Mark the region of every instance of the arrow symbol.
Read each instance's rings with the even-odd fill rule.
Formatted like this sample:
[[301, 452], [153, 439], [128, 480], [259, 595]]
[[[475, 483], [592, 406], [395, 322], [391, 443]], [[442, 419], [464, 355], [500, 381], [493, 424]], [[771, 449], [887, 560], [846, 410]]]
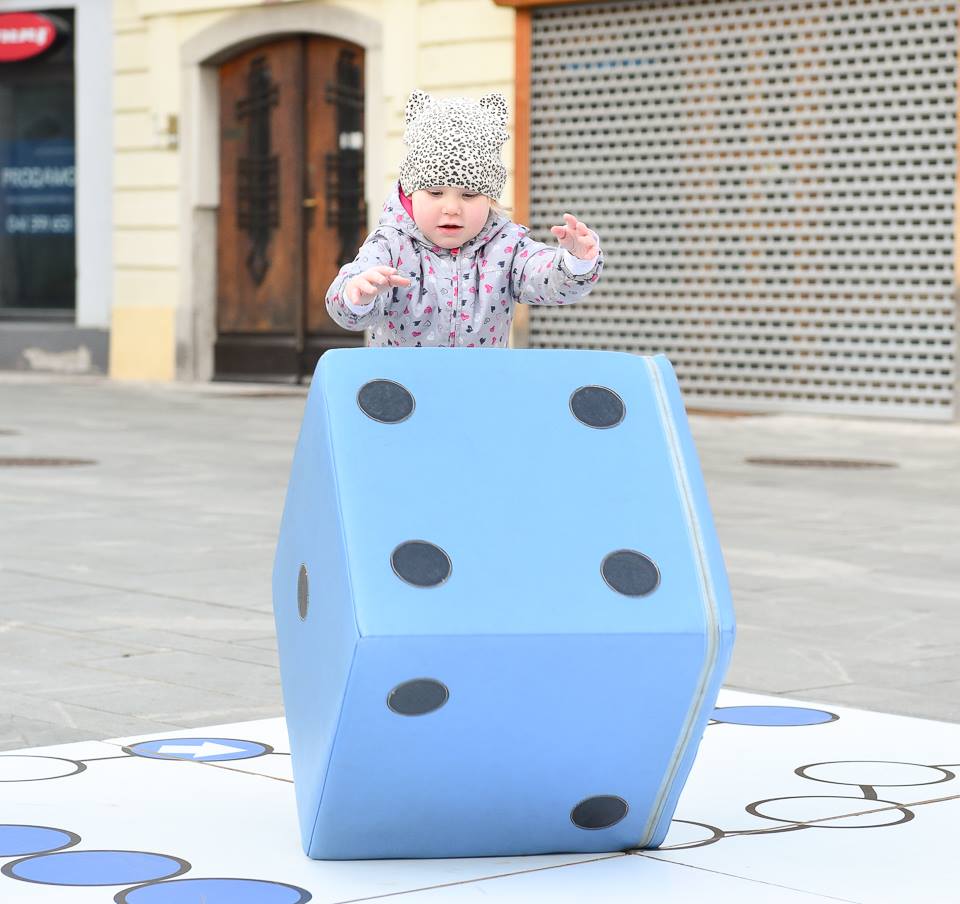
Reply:
[[208, 741], [203, 741], [202, 745], [185, 745], [165, 744], [158, 748], [157, 753], [162, 754], [189, 756], [194, 759], [234, 753], [244, 752], [242, 748], [237, 748]]

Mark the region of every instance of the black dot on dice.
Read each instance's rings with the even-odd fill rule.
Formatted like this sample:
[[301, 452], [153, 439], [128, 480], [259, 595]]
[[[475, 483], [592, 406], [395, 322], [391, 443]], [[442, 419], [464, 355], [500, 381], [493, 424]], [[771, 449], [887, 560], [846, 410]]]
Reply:
[[579, 388], [571, 396], [569, 404], [572, 413], [581, 423], [594, 428], [603, 429], [618, 425], [625, 418], [625, 404], [619, 395], [612, 390], [601, 386], [592, 385]]
[[621, 549], [607, 555], [603, 560], [601, 570], [604, 581], [616, 592], [629, 596], [646, 596], [656, 589], [660, 581], [660, 572], [656, 565], [649, 557], [635, 550]]
[[440, 547], [425, 541], [415, 540], [403, 543], [396, 548], [391, 555], [391, 564], [394, 571], [403, 581], [418, 587], [430, 587], [439, 585], [445, 582], [451, 574], [452, 564], [448, 555]]
[[377, 379], [364, 384], [358, 392], [357, 401], [361, 410], [371, 418], [382, 423], [397, 423], [409, 418], [415, 407], [414, 399], [411, 393], [401, 385], [393, 381], [382, 379]]
[[306, 567], [303, 563], [299, 568], [297, 592], [298, 606], [298, 612], [301, 620], [306, 620], [309, 604], [309, 596], [308, 575]]
[[571, 820], [578, 827], [584, 829], [600, 829], [607, 828], [621, 821], [626, 815], [629, 809], [627, 803], [622, 798], [615, 796], [595, 796], [582, 801], [571, 811]]
[[437, 680], [421, 678], [405, 682], [394, 688], [387, 697], [387, 705], [394, 712], [401, 715], [413, 716], [426, 714], [437, 710], [443, 706], [449, 698], [449, 692], [446, 686]]

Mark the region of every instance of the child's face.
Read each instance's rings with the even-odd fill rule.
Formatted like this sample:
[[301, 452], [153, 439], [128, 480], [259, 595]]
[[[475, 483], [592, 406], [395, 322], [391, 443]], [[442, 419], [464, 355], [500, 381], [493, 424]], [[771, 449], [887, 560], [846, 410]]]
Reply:
[[411, 199], [415, 222], [425, 236], [439, 247], [456, 249], [477, 235], [486, 223], [490, 202], [487, 196], [458, 187], [438, 186], [414, 191]]

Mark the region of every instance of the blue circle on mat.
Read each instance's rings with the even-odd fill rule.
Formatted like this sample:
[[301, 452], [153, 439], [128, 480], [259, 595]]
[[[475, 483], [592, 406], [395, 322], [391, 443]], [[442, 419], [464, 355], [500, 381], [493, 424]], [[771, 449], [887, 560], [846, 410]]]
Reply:
[[163, 882], [158, 882], [123, 891], [115, 897], [116, 904], [195, 904], [199, 901], [209, 904], [304, 904], [312, 899], [312, 895], [304, 889], [283, 883], [259, 880], [228, 878], [198, 878]]
[[190, 864], [177, 857], [147, 852], [116, 850], [86, 850], [43, 854], [24, 858], [5, 864], [0, 872], [12, 878], [40, 884], [73, 886], [127, 885], [178, 876], [190, 870]]
[[200, 762], [218, 762], [253, 758], [274, 752], [270, 746], [256, 742], [242, 740], [218, 738], [167, 738], [136, 743], [125, 748], [131, 754], [142, 757], [167, 760], [182, 760]]
[[838, 719], [835, 714], [825, 711], [802, 707], [778, 706], [732, 706], [714, 708], [711, 718], [718, 722], [729, 724], [757, 726], [780, 727], [807, 726], [829, 723]]
[[80, 837], [74, 833], [62, 829], [40, 826], [8, 824], [0, 824], [0, 858], [15, 857], [41, 853], [48, 853], [64, 849], [79, 843]]

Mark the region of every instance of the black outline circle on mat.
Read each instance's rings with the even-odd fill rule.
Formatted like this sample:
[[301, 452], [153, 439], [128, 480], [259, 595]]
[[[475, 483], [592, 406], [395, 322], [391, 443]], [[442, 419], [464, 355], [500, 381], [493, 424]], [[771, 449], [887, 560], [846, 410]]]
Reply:
[[[389, 710], [395, 714], [407, 717], [415, 717], [432, 714], [443, 708], [450, 700], [450, 691], [448, 686], [443, 682], [428, 676], [421, 676], [421, 677], [410, 679], [402, 682], [394, 686], [387, 694], [386, 701]], [[391, 698], [398, 690], [412, 684], [420, 683], [421, 682], [437, 685], [443, 689], [445, 695], [441, 703], [431, 709], [420, 712], [405, 712], [395, 709], [391, 702]]]
[[[144, 759], [164, 761], [172, 761], [216, 764], [222, 762], [230, 762], [257, 758], [273, 754], [274, 750], [271, 746], [263, 742], [237, 738], [230, 738], [198, 737], [191, 736], [180, 738], [176, 737], [166, 738], [155, 738], [135, 742], [130, 745], [123, 746], [121, 749], [130, 756]], [[135, 752], [132, 748], [142, 744], [146, 744], [161, 741], [173, 742], [190, 740], [211, 741], [236, 741], [247, 744], [254, 744], [263, 748], [262, 752], [243, 757], [236, 757], [231, 760], [217, 760], [193, 759], [177, 755], [147, 755]]]
[[[628, 802], [618, 795], [610, 794], [601, 794], [597, 795], [592, 795], [579, 801], [569, 812], [569, 818], [571, 822], [576, 828], [586, 831], [602, 831], [618, 824], [626, 818], [629, 813], [630, 809]], [[602, 826], [585, 826], [578, 823], [574, 820], [574, 814], [578, 808], [584, 804], [598, 799], [618, 801], [623, 805], [623, 814], [614, 821]]]
[[[598, 384], [586, 384], [575, 389], [571, 394], [568, 400], [568, 407], [571, 413], [578, 422], [592, 429], [611, 429], [619, 425], [625, 420], [626, 412], [626, 405], [622, 397], [615, 391], [609, 387]], [[573, 400], [576, 394], [586, 389], [600, 389], [609, 393], [617, 399], [621, 406], [621, 414], [618, 420], [614, 423], [601, 425], [590, 424], [579, 417], [573, 407]]]
[[59, 832], [68, 835], [71, 840], [66, 844], [59, 847], [36, 852], [32, 854], [13, 855], [0, 853], [0, 858], [17, 857], [20, 859], [46, 854], [55, 853], [69, 849], [79, 843], [82, 839], [78, 834], [70, 830], [51, 826], [43, 826], [31, 824], [13, 823], [1, 823], [0, 828], [9, 827], [42, 829], [50, 831]]
[[[391, 552], [389, 557], [392, 570], [399, 579], [409, 586], [421, 589], [429, 589], [442, 586], [448, 582], [452, 576], [453, 566], [452, 559], [447, 551], [436, 543], [418, 538], [399, 543]], [[429, 584], [418, 584], [409, 580], [398, 572], [393, 558], [399, 549], [412, 544], [422, 544], [433, 548], [443, 554], [449, 567], [446, 576], [440, 582]]]
[[312, 893], [300, 887], [288, 883], [271, 880], [251, 879], [243, 877], [190, 877], [189, 879], [155, 880], [122, 890], [115, 895], [113, 899], [116, 904], [127, 904], [127, 895], [153, 885], [167, 885], [185, 881], [197, 882], [210, 881], [238, 881], [253, 882], [289, 888], [302, 894], [300, 900], [289, 904], [306, 904], [313, 899]]
[[[608, 588], [619, 595], [639, 599], [647, 597], [654, 593], [661, 586], [662, 578], [662, 574], [656, 562], [649, 556], [635, 549], [627, 548], [621, 548], [613, 551], [606, 554], [601, 561], [600, 568], [601, 577]], [[637, 594], [627, 593], [618, 589], [611, 585], [604, 573], [604, 565], [610, 557], [620, 553], [629, 553], [646, 559], [653, 567], [656, 575], [656, 581], [653, 587], [644, 593]]]
[[840, 719], [839, 715], [830, 711], [814, 707], [804, 707], [786, 706], [774, 704], [763, 704], [759, 705], [734, 705], [718, 707], [714, 707], [713, 712], [719, 709], [761, 709], [765, 708], [774, 709], [794, 709], [822, 713], [831, 717], [830, 719], [822, 722], [795, 724], [771, 724], [739, 722], [728, 722], [710, 717], [709, 724], [723, 724], [738, 727], [783, 728], [810, 728], [830, 724]]
[[681, 850], [706, 846], [713, 844], [727, 836], [728, 833], [717, 827], [704, 823], [688, 820], [674, 819], [670, 822], [698, 826], [711, 832], [711, 837], [703, 840], [659, 847], [654, 850], [663, 851]]
[[297, 602], [298, 614], [301, 621], [306, 621], [309, 608], [309, 575], [305, 563], [301, 563], [298, 573], [297, 582]]
[[7, 779], [0, 778], [0, 783], [11, 783], [56, 780], [74, 776], [83, 772], [87, 767], [85, 762], [62, 757], [55, 757], [39, 755], [8, 753], [10, 754], [0, 755], [0, 760], [14, 756], [25, 758], [47, 760], [52, 760], [69, 763], [77, 768], [72, 771], [64, 775], [50, 776], [39, 778]]
[[[359, 408], [364, 415], [377, 423], [389, 425], [401, 423], [410, 418], [415, 411], [416, 405], [416, 401], [413, 393], [402, 384], [397, 381], [380, 377], [366, 381], [358, 390], [356, 396], [356, 402]], [[398, 387], [404, 391], [409, 397], [411, 402], [411, 408], [409, 413], [402, 418], [395, 420], [383, 420], [375, 417], [365, 410], [360, 401], [360, 393], [369, 385], [376, 382], [388, 383]]]
[[[835, 830], [844, 830], [893, 827], [913, 820], [916, 816], [906, 805], [897, 802], [879, 799], [861, 798], [844, 795], [794, 795], [764, 799], [749, 804], [744, 808], [750, 814], [765, 820], [800, 828], [815, 828]], [[812, 821], [783, 819], [762, 814], [756, 808], [768, 802], [792, 800], [856, 800], [868, 806], [859, 808], [870, 812], [842, 813], [838, 815]], [[886, 822], [879, 825], [862, 825], [844, 826], [826, 825], [829, 821], [869, 816], [873, 812], [884, 813], [894, 809], [901, 811], [902, 817], [894, 822]], [[879, 808], [874, 804], [887, 804], [891, 806]]]
[[[101, 883], [67, 883], [47, 882], [21, 877], [13, 874], [12, 870], [21, 863], [42, 857], [60, 855], [57, 851], [49, 854], [38, 854], [22, 857], [4, 864], [0, 869], [0, 873], [15, 880], [43, 886], [67, 888], [84, 888], [105, 887], [126, 884], [126, 881]], [[179, 863], [182, 867], [176, 872], [150, 882], [160, 882], [182, 876], [192, 868], [192, 864], [182, 858], [169, 854], [151, 851], [144, 851], [124, 849], [95, 849], [91, 850], [66, 851], [65, 854], [81, 853], [144, 854], [150, 856], [162, 857]]]
[[[809, 764], [798, 767], [794, 770], [795, 774], [802, 778], [812, 781], [844, 787], [874, 788], [893, 787], [918, 787], [938, 784], [955, 779], [956, 775], [944, 767], [898, 761], [880, 760], [848, 760], [844, 761], [827, 761]], [[892, 765], [901, 765], [924, 769], [929, 769], [941, 772], [944, 776], [935, 781], [906, 783], [884, 783], [870, 782], [864, 783], [831, 781], [824, 779], [815, 778], [806, 774], [804, 770], [825, 765], [848, 765], [856, 763], [870, 763]]]

